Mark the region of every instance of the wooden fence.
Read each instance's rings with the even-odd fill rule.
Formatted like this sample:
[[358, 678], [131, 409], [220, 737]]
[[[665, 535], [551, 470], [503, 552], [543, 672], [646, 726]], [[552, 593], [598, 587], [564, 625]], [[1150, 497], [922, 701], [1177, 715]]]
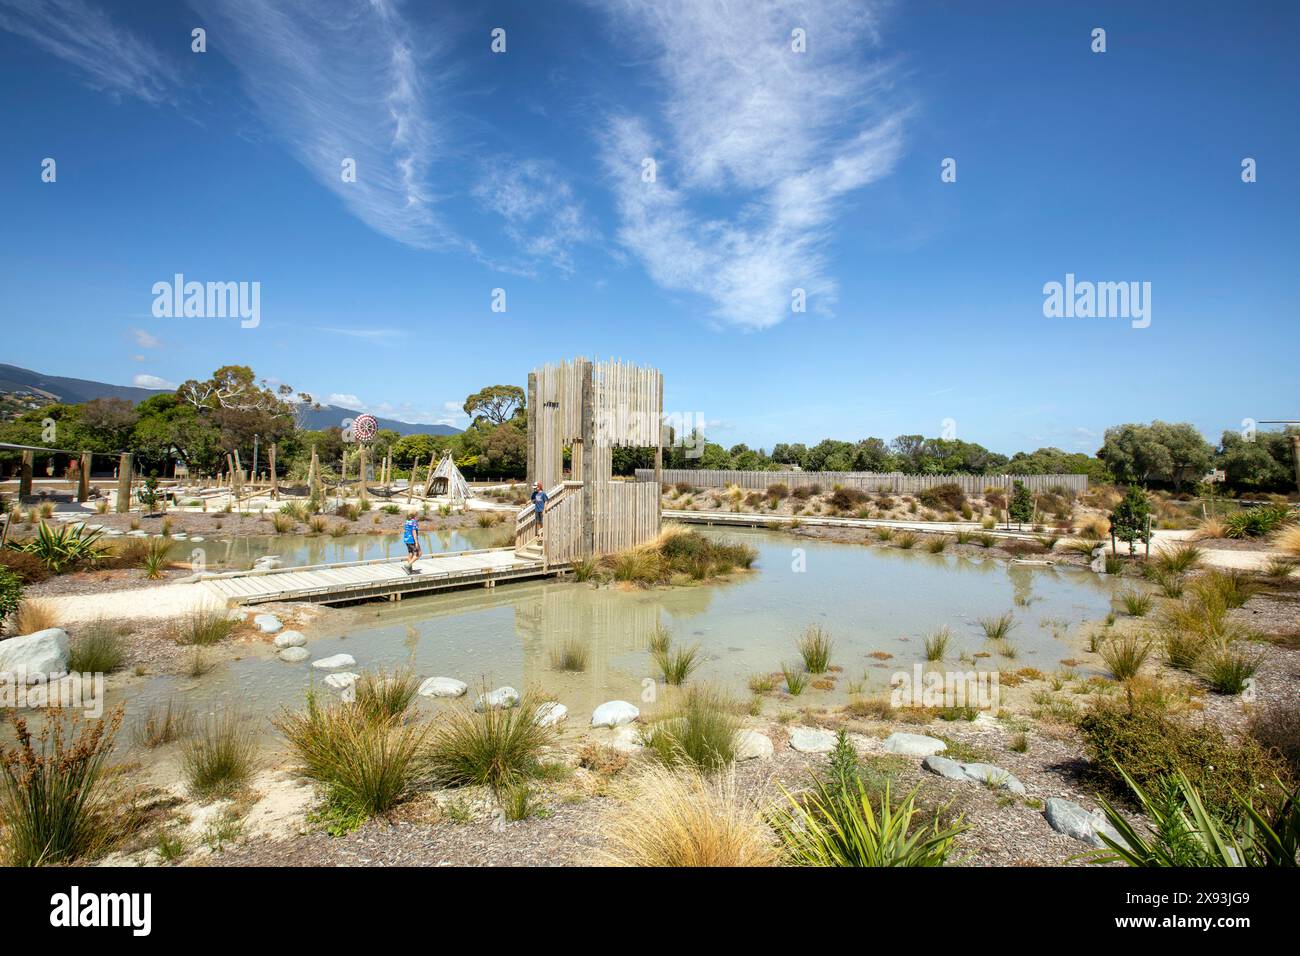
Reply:
[[[1082, 474], [1015, 475], [1011, 474], [971, 475], [919, 475], [899, 473], [845, 472], [708, 470], [700, 469], [663, 469], [661, 479], [664, 484], [684, 483], [703, 488], [736, 485], [744, 489], [762, 491], [775, 484], [785, 484], [789, 489], [818, 485], [827, 492], [837, 485], [872, 492], [899, 494], [917, 493], [942, 484], [955, 483], [967, 494], [978, 495], [988, 487], [1000, 487], [1010, 490], [1013, 481], [1021, 481], [1032, 492], [1036, 493], [1064, 487], [1077, 494], [1085, 492], [1088, 486], [1087, 476]], [[653, 469], [636, 469], [637, 482], [653, 482], [655, 477]]]

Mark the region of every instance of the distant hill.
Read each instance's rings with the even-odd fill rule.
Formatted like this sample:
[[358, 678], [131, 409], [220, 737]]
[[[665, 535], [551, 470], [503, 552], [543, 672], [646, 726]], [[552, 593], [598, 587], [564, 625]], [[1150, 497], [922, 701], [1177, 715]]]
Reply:
[[[169, 390], [151, 389], [133, 386], [122, 386], [75, 378], [51, 376], [7, 364], [0, 364], [0, 394], [33, 396], [36, 402], [78, 404], [100, 398], [119, 398], [138, 403], [159, 394], [168, 394]], [[303, 426], [314, 431], [338, 425], [345, 419], [354, 418], [359, 412], [332, 405], [322, 405], [319, 409], [307, 411], [303, 416]], [[448, 425], [411, 423], [378, 417], [379, 428], [395, 430], [401, 435], [421, 434], [440, 435], [458, 435], [461, 430]]]

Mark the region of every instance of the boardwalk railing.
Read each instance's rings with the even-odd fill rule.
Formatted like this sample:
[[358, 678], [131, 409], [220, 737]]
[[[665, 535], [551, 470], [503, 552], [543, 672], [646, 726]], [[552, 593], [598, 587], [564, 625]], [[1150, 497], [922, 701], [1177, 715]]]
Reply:
[[[746, 489], [763, 491], [775, 484], [784, 484], [790, 489], [818, 485], [827, 492], [837, 485], [866, 491], [896, 494], [917, 493], [942, 484], [955, 483], [967, 494], [980, 494], [988, 487], [1000, 487], [1010, 491], [1013, 481], [1020, 481], [1032, 492], [1043, 492], [1058, 488], [1065, 488], [1077, 494], [1085, 492], [1088, 486], [1087, 476], [1082, 474], [1017, 475], [1013, 474], [969, 475], [921, 475], [897, 473], [814, 471], [761, 471], [682, 469], [663, 469], [660, 480], [666, 484], [684, 483], [697, 487], [719, 487], [734, 485]], [[636, 469], [636, 481], [654, 481], [656, 475], [652, 469]]]
[[[581, 481], [562, 481], [547, 491], [548, 500], [544, 510], [544, 527], [548, 530], [542, 543], [547, 563], [573, 560], [575, 554], [573, 549], [578, 546], [577, 536], [580, 532]], [[520, 551], [538, 538], [535, 506], [531, 502], [516, 514], [515, 549]]]

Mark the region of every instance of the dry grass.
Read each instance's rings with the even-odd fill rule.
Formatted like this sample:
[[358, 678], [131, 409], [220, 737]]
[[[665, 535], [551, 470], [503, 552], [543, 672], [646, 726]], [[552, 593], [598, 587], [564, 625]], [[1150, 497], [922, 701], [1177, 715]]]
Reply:
[[1272, 544], [1276, 550], [1293, 557], [1300, 557], [1300, 524], [1290, 524], [1285, 526], [1277, 532], [1272, 540]]
[[17, 609], [14, 613], [14, 623], [17, 635], [26, 635], [58, 626], [58, 619], [52, 604], [38, 599], [28, 598], [21, 601]]
[[778, 858], [777, 847], [760, 811], [739, 797], [733, 774], [723, 773], [711, 779], [693, 772], [674, 773], [666, 768], [651, 766], [638, 776], [627, 792], [625, 802], [608, 815], [603, 829], [607, 844], [605, 855], [610, 863], [623, 866], [654, 867], [745, 867], [774, 865]]
[[1193, 538], [1197, 540], [1209, 540], [1227, 538], [1228, 526], [1217, 517], [1209, 517], [1202, 520], [1194, 531]]

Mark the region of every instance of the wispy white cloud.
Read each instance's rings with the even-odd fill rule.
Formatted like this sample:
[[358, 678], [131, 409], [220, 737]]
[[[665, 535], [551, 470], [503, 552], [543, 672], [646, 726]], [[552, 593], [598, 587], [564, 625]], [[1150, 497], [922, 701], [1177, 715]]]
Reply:
[[386, 342], [405, 337], [407, 333], [403, 329], [359, 327], [352, 328], [344, 327], [317, 327], [316, 331], [369, 341]]
[[351, 410], [365, 410], [365, 404], [359, 397], [354, 394], [346, 393], [330, 393], [326, 400], [326, 404], [342, 407]]
[[[903, 113], [887, 103], [887, 68], [866, 63], [862, 51], [876, 42], [876, 4], [851, 0], [814, 0], [804, 3], [763, 0], [703, 4], [688, 0], [593, 0], [611, 13], [616, 24], [647, 45], [665, 93], [655, 118], [627, 113], [610, 117], [603, 132], [603, 160], [613, 186], [621, 222], [619, 240], [641, 259], [653, 280], [663, 286], [704, 296], [721, 322], [749, 328], [769, 327], [791, 313], [792, 290], [804, 289], [811, 309], [824, 309], [835, 300], [836, 284], [828, 272], [824, 249], [847, 195], [888, 173], [901, 152]], [[793, 52], [790, 33], [797, 27], [807, 31], [807, 53]], [[642, 163], [647, 157], [657, 163], [655, 181], [645, 182]]]
[[572, 252], [575, 245], [596, 240], [598, 234], [569, 183], [549, 164], [534, 160], [499, 160], [488, 163], [472, 192], [480, 204], [503, 218], [507, 237], [518, 246], [525, 257], [549, 262], [564, 273], [573, 273]]
[[160, 339], [152, 334], [143, 329], [135, 328], [131, 332], [136, 343], [139, 347], [152, 349], [161, 347], [162, 343]]
[[84, 0], [0, 0], [0, 28], [25, 38], [74, 67], [92, 87], [116, 96], [131, 96], [152, 104], [175, 102], [178, 66], [154, 46], [113, 21], [107, 13]]
[[153, 389], [162, 389], [173, 390], [179, 387], [177, 384], [157, 376], [149, 374], [136, 374], [133, 379], [133, 384], [138, 387]]
[[[382, 0], [190, 0], [208, 22], [210, 35], [219, 33], [223, 42], [209, 46], [229, 58], [239, 72], [243, 86], [267, 125], [321, 184], [337, 195], [355, 216], [383, 235], [412, 246], [433, 248], [460, 245], [435, 210], [439, 198], [430, 185], [429, 169], [442, 148], [442, 133], [434, 119], [442, 91], [431, 65], [440, 42], [431, 31], [417, 35], [393, 2]], [[343, 160], [356, 160], [356, 182], [343, 181]]]

